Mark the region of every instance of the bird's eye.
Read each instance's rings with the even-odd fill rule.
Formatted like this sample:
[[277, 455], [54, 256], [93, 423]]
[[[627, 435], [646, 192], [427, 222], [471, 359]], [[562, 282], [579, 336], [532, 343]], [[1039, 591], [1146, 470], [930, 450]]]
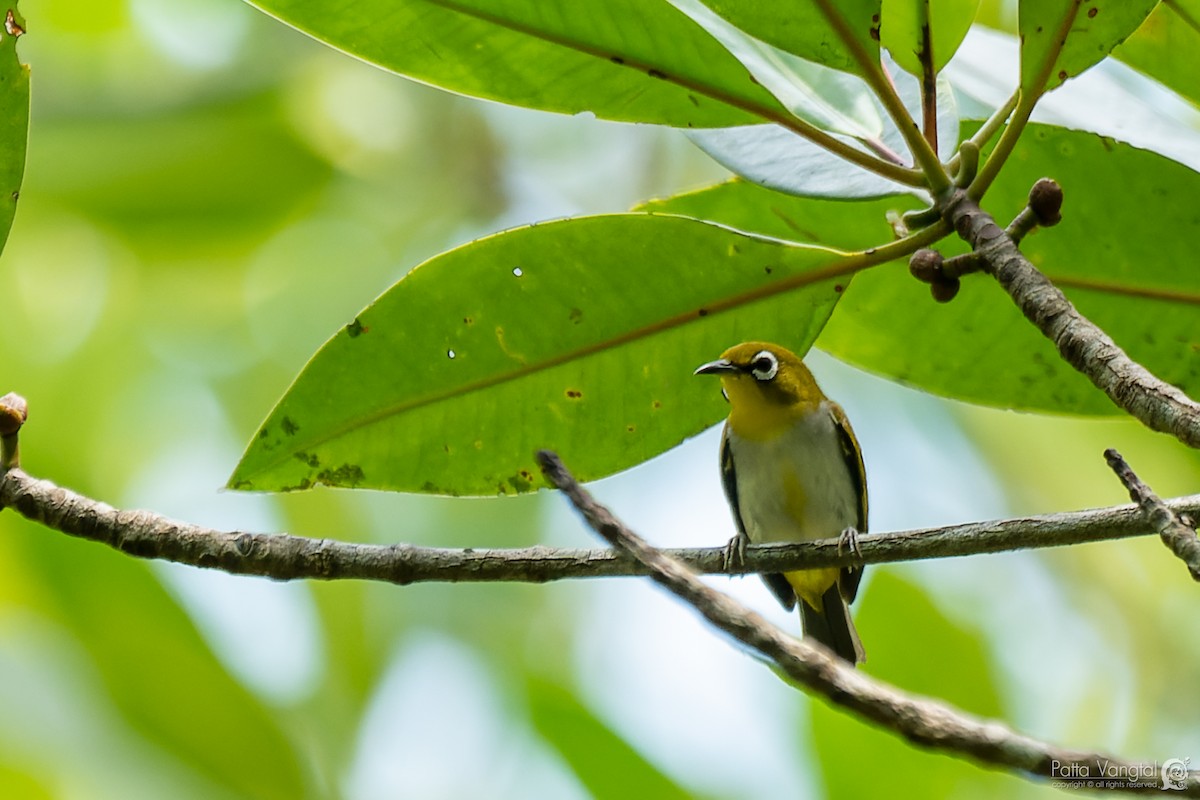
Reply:
[[775, 355], [769, 351], [764, 350], [756, 354], [750, 365], [750, 371], [756, 380], [761, 381], [770, 381], [775, 377], [778, 371], [778, 361]]

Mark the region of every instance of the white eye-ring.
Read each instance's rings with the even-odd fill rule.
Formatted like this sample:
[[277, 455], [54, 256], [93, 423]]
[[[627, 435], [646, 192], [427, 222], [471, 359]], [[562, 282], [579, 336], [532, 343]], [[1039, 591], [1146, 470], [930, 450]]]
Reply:
[[770, 381], [775, 377], [778, 371], [778, 361], [776, 356], [769, 351], [764, 350], [757, 353], [754, 357], [750, 365], [750, 371], [754, 378], [759, 381]]

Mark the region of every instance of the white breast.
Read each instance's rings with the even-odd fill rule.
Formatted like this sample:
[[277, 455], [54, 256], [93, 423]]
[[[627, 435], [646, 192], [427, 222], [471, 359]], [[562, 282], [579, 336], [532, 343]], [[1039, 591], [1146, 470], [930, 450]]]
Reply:
[[820, 411], [773, 440], [759, 441], [744, 439], [729, 429], [727, 435], [736, 471], [739, 511], [747, 534], [752, 542], [775, 542], [802, 541], [837, 537], [845, 528], [859, 525], [858, 491], [845, 459], [835, 421], [823, 403]]

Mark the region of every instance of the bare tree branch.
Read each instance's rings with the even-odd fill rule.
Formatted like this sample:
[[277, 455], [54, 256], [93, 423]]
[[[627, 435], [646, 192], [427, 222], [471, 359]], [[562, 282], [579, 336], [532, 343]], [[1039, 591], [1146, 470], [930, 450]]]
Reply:
[[985, 269], [995, 277], [1028, 319], [1053, 343], [1064, 360], [1085, 375], [1117, 405], [1151, 429], [1170, 434], [1192, 447], [1200, 449], [1200, 405], [1174, 386], [1159, 379], [1131, 358], [1102, 330], [1079, 313], [1061, 291], [1026, 259], [1013, 241], [963, 189], [953, 191], [941, 205], [943, 217], [985, 262]]
[[[517, 549], [454, 549], [423, 547], [406, 544], [376, 545], [290, 535], [216, 530], [174, 520], [150, 511], [119, 510], [13, 468], [0, 475], [0, 508], [8, 506], [27, 518], [68, 535], [106, 544], [127, 554], [276, 579], [368, 579], [394, 583], [484, 581], [543, 582], [571, 578], [644, 575], [649, 571], [629, 557], [608, 549], [563, 549], [540, 546]], [[726, 570], [723, 547], [675, 549], [668, 553], [697, 572], [739, 574], [864, 563], [880, 563], [1070, 545], [1158, 533], [1132, 504], [1118, 507], [901, 532], [860, 536], [861, 556], [839, 551], [837, 538], [802, 544], [750, 546], [742, 565]], [[1177, 513], [1200, 515], [1200, 494], [1167, 502]]]
[[[1101, 753], [1065, 749], [1016, 732], [1002, 722], [975, 717], [938, 700], [905, 693], [848, 666], [821, 646], [791, 636], [703, 582], [684, 565], [651, 546], [623, 525], [609, 510], [595, 501], [573, 478], [555, 454], [543, 450], [538, 457], [546, 476], [568, 497], [590, 526], [610, 544], [627, 552], [652, 571], [650, 577], [693, 606], [716, 627], [770, 659], [791, 678], [814, 693], [914, 743], [1026, 776], [1037, 776], [1061, 782], [1064, 788], [1071, 788], [1071, 776], [1098, 776], [1101, 771], [1134, 776], [1134, 780], [1108, 780], [1086, 788], [1138, 792], [1158, 792], [1162, 788], [1155, 764], [1155, 781], [1136, 779], [1146, 774], [1147, 764], [1126, 761]], [[1200, 772], [1193, 771], [1178, 777], [1183, 796], [1200, 797]]]
[[1187, 565], [1193, 579], [1200, 581], [1200, 540], [1193, 525], [1181, 519], [1181, 515], [1170, 508], [1137, 476], [1129, 465], [1115, 449], [1109, 449], [1104, 452], [1107, 461], [1139, 507], [1147, 522], [1157, 530], [1164, 544]]

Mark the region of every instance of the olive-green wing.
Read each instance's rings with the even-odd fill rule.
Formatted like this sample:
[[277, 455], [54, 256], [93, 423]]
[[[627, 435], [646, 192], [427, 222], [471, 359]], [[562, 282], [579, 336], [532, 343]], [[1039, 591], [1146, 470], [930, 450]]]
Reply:
[[[865, 469], [860, 447], [844, 411], [838, 404], [830, 402], [829, 407], [838, 434], [844, 460], [858, 499], [858, 515], [856, 530], [864, 535], [867, 531], [868, 505]], [[841, 572], [838, 583], [841, 595], [849, 603], [855, 598], [862, 575], [862, 567], [845, 567]]]
[[[729, 440], [729, 429], [727, 424], [723, 431], [720, 453], [720, 463], [722, 483], [727, 500], [732, 510], [739, 537], [746, 538], [747, 534], [740, 510], [735, 467]], [[795, 592], [782, 573], [761, 574], [762, 579], [786, 610], [792, 610], [796, 602]]]

